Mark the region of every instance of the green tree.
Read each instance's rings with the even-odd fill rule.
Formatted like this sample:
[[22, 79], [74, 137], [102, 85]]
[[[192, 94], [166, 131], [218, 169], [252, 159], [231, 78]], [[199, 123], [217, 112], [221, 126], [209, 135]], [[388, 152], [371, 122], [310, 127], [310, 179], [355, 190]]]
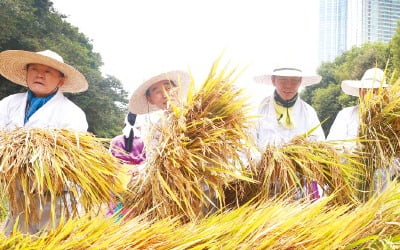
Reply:
[[320, 84], [309, 86], [302, 92], [301, 97], [315, 108], [321, 121], [325, 121], [323, 127], [325, 134], [328, 134], [331, 126], [338, 112], [345, 107], [354, 105], [358, 102], [357, 98], [346, 95], [342, 92], [340, 86], [342, 81], [348, 79], [361, 79], [362, 75], [368, 68], [377, 67], [384, 69], [388, 66], [388, 74], [393, 71], [392, 64], [388, 64], [391, 60], [392, 56], [390, 52], [389, 45], [379, 42], [374, 43], [367, 43], [359, 47], [354, 47], [336, 58], [333, 62], [328, 62], [321, 64], [317, 71], [322, 76], [322, 80]]
[[389, 44], [390, 50], [393, 57], [392, 61], [393, 69], [395, 73], [393, 77], [394, 79], [398, 79], [400, 75], [400, 31], [400, 21], [398, 21], [398, 26], [396, 32], [392, 38], [392, 39]]
[[[101, 137], [111, 137], [120, 133], [121, 129], [119, 125], [123, 119], [126, 112], [127, 100], [128, 93], [124, 90], [120, 81], [114, 77], [110, 76], [102, 77], [100, 70], [102, 63], [101, 56], [93, 51], [93, 47], [88, 38], [77, 29], [65, 21], [65, 16], [55, 11], [52, 2], [47, 0], [0, 0], [0, 51], [12, 49], [22, 50], [37, 51], [48, 49], [55, 51], [61, 55], [65, 62], [73, 66], [85, 75], [89, 83], [89, 87], [88, 91], [77, 94], [68, 94], [67, 96], [84, 110], [87, 116], [90, 131]], [[0, 99], [11, 94], [25, 91], [25, 88], [12, 83], [0, 76]]]

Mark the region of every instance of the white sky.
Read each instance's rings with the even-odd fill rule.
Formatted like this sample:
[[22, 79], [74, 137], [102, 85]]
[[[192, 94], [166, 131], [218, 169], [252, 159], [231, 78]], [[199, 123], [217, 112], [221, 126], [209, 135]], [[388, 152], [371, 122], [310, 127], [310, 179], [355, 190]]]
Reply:
[[231, 66], [248, 67], [238, 82], [248, 87], [249, 93], [255, 97], [265, 96], [265, 87], [253, 83], [252, 76], [270, 72], [274, 66], [300, 66], [306, 72], [314, 73], [318, 65], [318, 46], [319, 0], [156, 0], [53, 0], [54, 6], [59, 12], [68, 16], [67, 21], [74, 25], [92, 41], [95, 51], [101, 54], [104, 64], [101, 72], [117, 77], [123, 84], [125, 89], [130, 93], [147, 78], [165, 71], [179, 69], [190, 69], [197, 83], [201, 83], [206, 76], [214, 60], [225, 50], [223, 60], [231, 62]]

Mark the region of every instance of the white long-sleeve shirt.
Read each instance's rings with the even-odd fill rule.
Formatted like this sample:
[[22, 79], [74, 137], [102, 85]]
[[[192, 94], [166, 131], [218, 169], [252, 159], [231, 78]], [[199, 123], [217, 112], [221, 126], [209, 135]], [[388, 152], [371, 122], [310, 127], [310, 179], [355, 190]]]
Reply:
[[292, 117], [296, 128], [290, 129], [286, 128], [278, 123], [277, 117], [274, 105], [274, 96], [269, 96], [261, 102], [258, 112], [260, 116], [256, 129], [256, 138], [257, 144], [260, 149], [264, 149], [268, 144], [276, 145], [280, 145], [288, 142], [296, 136], [303, 134], [316, 127], [318, 128], [313, 133], [309, 135], [309, 139], [314, 140], [321, 141], [325, 140], [325, 136], [319, 121], [316, 111], [308, 104], [299, 98], [297, 100], [291, 111]]
[[353, 139], [358, 137], [360, 121], [358, 111], [358, 104], [357, 106], [347, 107], [341, 110], [337, 115], [330, 129], [330, 131], [327, 137], [327, 140], [340, 140]]
[[63, 128], [71, 129], [79, 131], [87, 131], [88, 125], [85, 114], [81, 109], [62, 94], [59, 90], [54, 96], [31, 116], [28, 121], [24, 124], [24, 120], [28, 93], [19, 93], [3, 98], [0, 102], [0, 129], [4, 128], [9, 131], [21, 127], [50, 128], [60, 129]]

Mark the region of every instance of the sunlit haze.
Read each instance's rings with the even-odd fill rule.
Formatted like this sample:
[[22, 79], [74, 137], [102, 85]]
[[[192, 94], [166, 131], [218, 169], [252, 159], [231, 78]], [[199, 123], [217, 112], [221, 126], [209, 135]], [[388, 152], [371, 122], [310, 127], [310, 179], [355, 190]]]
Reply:
[[105, 74], [112, 75], [121, 80], [126, 90], [130, 93], [147, 78], [164, 71], [179, 69], [189, 69], [198, 83], [204, 80], [213, 61], [224, 51], [223, 62], [229, 61], [233, 67], [247, 68], [237, 83], [242, 86], [246, 86], [251, 96], [257, 99], [265, 95], [267, 91], [265, 86], [256, 85], [252, 80], [252, 76], [268, 73], [275, 65], [300, 66], [304, 71], [314, 73], [318, 65], [318, 20], [319, 0], [300, 1], [294, 0], [264, 1], [242, 0], [204, 0], [200, 1], [186, 0], [152, 0], [140, 1], [118, 0], [111, 1], [97, 0], [53, 0], [55, 9], [62, 14], [68, 16], [66, 20], [75, 26], [91, 40], [95, 51], [101, 54], [104, 64], [101, 70]]

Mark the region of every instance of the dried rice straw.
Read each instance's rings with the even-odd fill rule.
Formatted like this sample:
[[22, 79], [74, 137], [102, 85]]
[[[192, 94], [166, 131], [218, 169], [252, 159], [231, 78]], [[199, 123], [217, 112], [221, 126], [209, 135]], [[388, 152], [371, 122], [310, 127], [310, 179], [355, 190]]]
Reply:
[[175, 220], [166, 219], [155, 222], [151, 222], [138, 218], [123, 223], [99, 217], [92, 218], [88, 216], [78, 219], [72, 219], [62, 224], [56, 229], [33, 236], [25, 236], [19, 233], [13, 234], [10, 238], [6, 238], [0, 234], [0, 249], [91, 249], [239, 249], [343, 249], [383, 248], [398, 245], [400, 232], [400, 187], [398, 183], [390, 183], [387, 190], [378, 195], [374, 196], [367, 202], [356, 207], [349, 205], [328, 206], [333, 196], [313, 203], [290, 202], [286, 200], [272, 200], [250, 205], [243, 206], [237, 209], [213, 215], [202, 220], [181, 225]]
[[305, 193], [307, 185], [315, 180], [324, 190], [325, 194], [338, 193], [333, 200], [336, 203], [343, 204], [348, 202], [357, 203], [356, 190], [354, 184], [361, 175], [360, 166], [362, 165], [356, 155], [343, 152], [337, 152], [335, 144], [323, 141], [309, 141], [303, 136], [298, 136], [291, 140], [288, 144], [281, 146], [276, 146], [268, 145], [263, 154], [260, 163], [254, 171], [254, 179], [260, 181], [251, 185], [244, 191], [250, 194], [247, 200], [256, 196], [258, 200], [267, 199], [278, 196], [289, 196], [293, 198], [300, 193]]
[[234, 70], [229, 72], [225, 69], [217, 73], [218, 60], [213, 66], [208, 77], [198, 92], [194, 93], [194, 82], [192, 81], [186, 104], [173, 104], [162, 120], [154, 126], [150, 144], [157, 147], [147, 148], [148, 162], [146, 172], [138, 182], [132, 185], [132, 194], [127, 196], [125, 204], [133, 207], [134, 214], [139, 214], [150, 211], [149, 216], [156, 219], [180, 216], [183, 221], [192, 220], [202, 216], [224, 205], [224, 198], [223, 187], [234, 179], [244, 179], [249, 180], [246, 175], [240, 153], [248, 151], [249, 139], [245, 131], [251, 126], [249, 112], [250, 107], [246, 104], [247, 98], [243, 97], [243, 90], [234, 87]]
[[[78, 203], [86, 212], [103, 203], [114, 199], [112, 193], [122, 192], [123, 188], [120, 179], [116, 177], [119, 170], [119, 161], [113, 157], [103, 145], [103, 141], [88, 133], [83, 133], [66, 130], [60, 130], [29, 128], [21, 128], [9, 132], [3, 131], [0, 136], [0, 182], [7, 192], [10, 208], [13, 212], [26, 214], [25, 219], [25, 225], [29, 221], [36, 222], [40, 219], [42, 204], [51, 202], [51, 214], [52, 222], [56, 221], [55, 214], [55, 209], [62, 209], [66, 217], [78, 215]], [[35, 203], [40, 200], [39, 207]]]
[[384, 89], [380, 88], [376, 94], [370, 90], [360, 102], [359, 111], [360, 109], [360, 128], [359, 135], [363, 140], [360, 148], [365, 154], [365, 167], [364, 171], [366, 176], [360, 183], [360, 188], [363, 192], [361, 193], [361, 197], [364, 201], [370, 198], [374, 190], [374, 179], [378, 169], [385, 171], [397, 172], [399, 167], [395, 159], [400, 157], [400, 93], [400, 79], [396, 83]]

